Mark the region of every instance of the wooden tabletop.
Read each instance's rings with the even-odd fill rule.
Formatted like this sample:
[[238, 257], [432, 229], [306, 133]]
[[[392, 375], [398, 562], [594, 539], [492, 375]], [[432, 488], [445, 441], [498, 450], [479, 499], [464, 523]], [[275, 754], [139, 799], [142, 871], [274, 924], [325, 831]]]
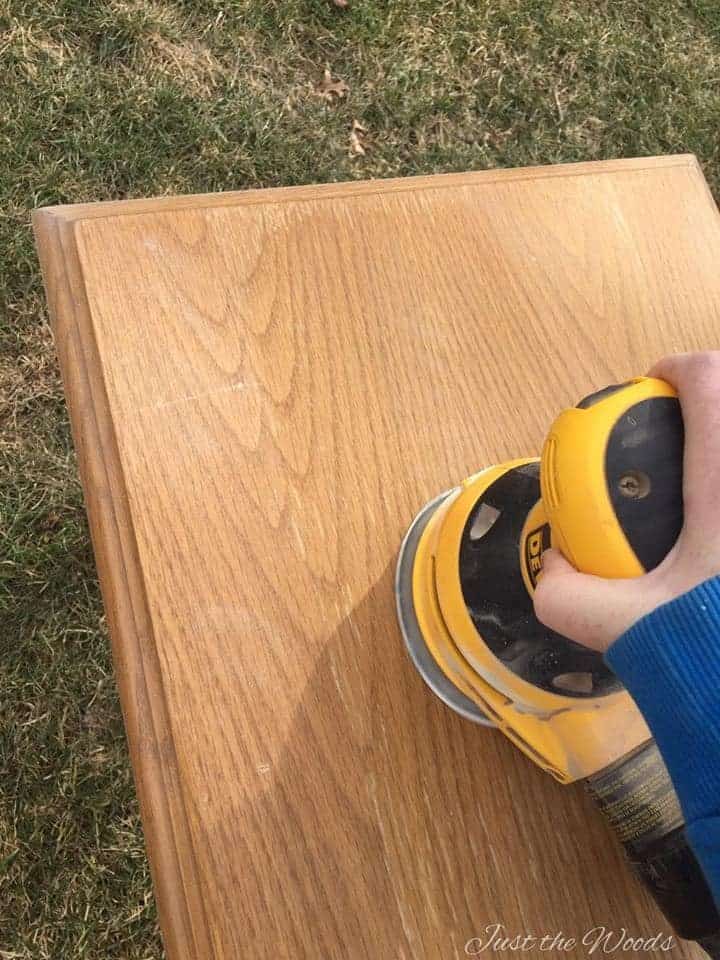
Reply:
[[[643, 371], [664, 352], [717, 346], [720, 332], [720, 220], [694, 157], [675, 157], [54, 208], [36, 212], [35, 225], [85, 490], [168, 957], [172, 960], [342, 958], [404, 960], [464, 957], [495, 923], [508, 935], [563, 935], [579, 942], [561, 956], [589, 957], [581, 937], [597, 925], [645, 938], [670, 929], [625, 867], [618, 847], [579, 786], [560, 787], [498, 734], [466, 723], [433, 698], [408, 661], [396, 622], [392, 583], [397, 551], [409, 521], [426, 501], [484, 465], [536, 452], [555, 413], [596, 388]], [[674, 959], [700, 956], [687, 944], [672, 951]]]

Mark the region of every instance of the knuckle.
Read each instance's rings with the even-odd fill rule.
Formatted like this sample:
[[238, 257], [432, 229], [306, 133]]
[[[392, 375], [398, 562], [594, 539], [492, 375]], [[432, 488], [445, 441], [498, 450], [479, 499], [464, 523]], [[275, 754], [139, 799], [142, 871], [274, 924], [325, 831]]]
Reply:
[[694, 376], [703, 381], [709, 382], [720, 383], [720, 351], [704, 351], [689, 355], [689, 364]]
[[693, 382], [698, 376], [711, 375], [720, 376], [720, 350], [700, 351], [667, 355], [655, 364], [654, 369], [662, 375], [673, 375], [687, 379], [687, 382]]
[[691, 409], [697, 412], [709, 400], [715, 402], [720, 392], [720, 350], [709, 350], [692, 353], [679, 354], [666, 358], [656, 365], [657, 374], [674, 384], [682, 400], [688, 401], [691, 405]]

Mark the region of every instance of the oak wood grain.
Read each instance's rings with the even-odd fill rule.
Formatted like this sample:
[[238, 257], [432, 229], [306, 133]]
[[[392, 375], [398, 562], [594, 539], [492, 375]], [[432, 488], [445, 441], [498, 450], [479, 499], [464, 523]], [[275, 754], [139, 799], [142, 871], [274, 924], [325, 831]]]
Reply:
[[[465, 956], [465, 943], [495, 922], [515, 933], [581, 935], [597, 925], [646, 937], [668, 928], [626, 868], [617, 847], [580, 788], [557, 786], [499, 736], [459, 720], [429, 694], [405, 657], [394, 614], [393, 571], [401, 536], [420, 505], [482, 465], [538, 451], [547, 425], [559, 409], [601, 385], [642, 371], [662, 353], [717, 345], [720, 328], [720, 221], [694, 157], [679, 157], [44, 209], [35, 214], [36, 232], [78, 453], [166, 946], [169, 958], [448, 958]], [[683, 944], [671, 956], [699, 958], [697, 949]], [[580, 942], [564, 956], [588, 956]]]

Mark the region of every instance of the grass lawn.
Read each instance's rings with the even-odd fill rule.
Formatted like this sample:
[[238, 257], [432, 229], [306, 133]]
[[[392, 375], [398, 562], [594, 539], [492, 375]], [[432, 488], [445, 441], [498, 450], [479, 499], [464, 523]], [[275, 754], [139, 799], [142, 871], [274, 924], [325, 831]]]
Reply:
[[720, 190], [720, 5], [717, 0], [546, 0], [349, 0], [345, 7], [321, 0], [0, 0], [0, 960], [153, 960], [163, 956], [83, 506], [29, 222], [31, 207], [57, 203], [686, 151], [697, 153], [714, 191]]

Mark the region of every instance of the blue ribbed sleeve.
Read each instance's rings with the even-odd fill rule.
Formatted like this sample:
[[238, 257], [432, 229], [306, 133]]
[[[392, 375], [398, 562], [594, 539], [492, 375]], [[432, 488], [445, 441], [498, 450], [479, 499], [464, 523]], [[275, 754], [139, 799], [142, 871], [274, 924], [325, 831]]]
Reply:
[[605, 660], [626, 686], [647, 721], [664, 759], [678, 795], [687, 825], [687, 835], [716, 897], [720, 902], [720, 577], [715, 577], [640, 619], [609, 648]]

